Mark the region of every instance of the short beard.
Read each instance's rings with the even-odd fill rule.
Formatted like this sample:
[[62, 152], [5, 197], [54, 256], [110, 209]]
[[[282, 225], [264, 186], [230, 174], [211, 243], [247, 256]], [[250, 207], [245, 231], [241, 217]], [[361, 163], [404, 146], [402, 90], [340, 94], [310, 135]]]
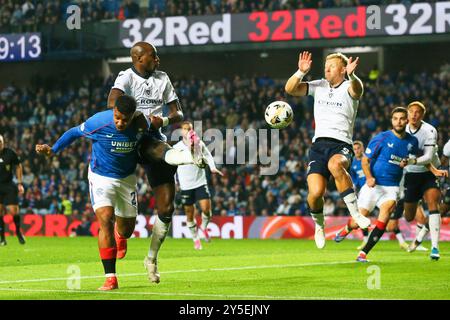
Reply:
[[398, 130], [394, 128], [393, 128], [396, 133], [398, 134], [402, 134], [406, 131], [406, 127], [405, 127], [403, 128], [401, 129], [403, 130]]

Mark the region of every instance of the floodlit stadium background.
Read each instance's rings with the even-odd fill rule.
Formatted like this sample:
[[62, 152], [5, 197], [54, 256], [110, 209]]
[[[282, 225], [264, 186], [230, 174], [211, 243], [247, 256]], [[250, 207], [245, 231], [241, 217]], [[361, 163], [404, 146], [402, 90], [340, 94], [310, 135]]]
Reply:
[[[422, 100], [428, 109], [425, 119], [439, 130], [439, 155], [449, 138], [450, 2], [431, 2], [349, 1], [161, 1], [26, 1], [14, 6], [11, 1], [0, 0], [0, 135], [23, 159], [25, 194], [19, 199], [25, 235], [70, 236], [80, 224], [96, 236], [98, 229], [90, 203], [87, 181], [87, 167], [90, 141], [81, 140], [50, 161], [36, 155], [33, 148], [36, 143], [52, 143], [66, 130], [82, 122], [94, 113], [106, 108], [107, 95], [118, 72], [130, 67], [129, 48], [136, 40], [150, 41], [158, 47], [162, 70], [169, 74], [182, 104], [186, 120], [201, 121], [202, 132], [214, 127], [225, 134], [225, 129], [267, 129], [264, 119], [264, 108], [273, 100], [286, 100], [294, 108], [295, 120], [288, 128], [280, 131], [279, 170], [277, 175], [262, 176], [259, 164], [237, 164], [236, 141], [224, 141], [223, 153], [214, 155], [226, 178], [210, 177], [214, 216], [210, 227], [213, 236], [227, 238], [312, 238], [313, 226], [306, 208], [306, 178], [307, 156], [314, 130], [311, 98], [292, 98], [284, 93], [284, 83], [296, 69], [299, 51], [307, 50], [313, 52], [313, 65], [307, 80], [322, 78], [324, 58], [328, 53], [338, 50], [361, 59], [356, 73], [364, 80], [365, 90], [355, 125], [354, 138], [367, 143], [373, 135], [390, 127], [389, 114], [393, 106], [404, 105], [413, 100]], [[139, 214], [135, 236], [148, 237], [153, 222], [154, 199], [142, 169], [138, 166]], [[327, 219], [327, 236], [331, 237], [346, 220], [347, 209], [331, 181], [324, 209]], [[171, 235], [176, 238], [189, 237], [179, 197]], [[444, 218], [441, 233], [441, 240], [450, 240], [449, 220]], [[414, 237], [413, 228], [402, 221], [401, 228], [408, 240]], [[5, 216], [7, 231], [15, 228], [11, 217]], [[442, 168], [448, 167], [448, 159], [442, 157]], [[442, 180], [442, 189], [448, 188], [448, 180]], [[78, 25], [76, 18], [77, 12], [82, 13]], [[76, 4], [81, 10], [68, 8]]]

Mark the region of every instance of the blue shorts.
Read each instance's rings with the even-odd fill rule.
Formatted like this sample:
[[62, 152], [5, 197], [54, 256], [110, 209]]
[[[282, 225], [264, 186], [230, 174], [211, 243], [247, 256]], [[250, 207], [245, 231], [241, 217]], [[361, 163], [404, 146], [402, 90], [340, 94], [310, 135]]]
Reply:
[[354, 156], [353, 147], [349, 144], [345, 142], [330, 138], [318, 138], [312, 145], [309, 152], [309, 160], [307, 172], [307, 175], [315, 173], [324, 176], [327, 180], [331, 177], [331, 173], [328, 169], [328, 163], [332, 156], [336, 154], [340, 154], [344, 155], [347, 159], [350, 165]]

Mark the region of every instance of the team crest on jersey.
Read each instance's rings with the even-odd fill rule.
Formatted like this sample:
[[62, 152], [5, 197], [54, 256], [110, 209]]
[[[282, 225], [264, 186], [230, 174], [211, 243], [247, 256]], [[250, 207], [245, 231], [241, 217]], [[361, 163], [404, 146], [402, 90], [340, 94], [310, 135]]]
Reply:
[[152, 92], [151, 87], [150, 87], [145, 90], [145, 94], [148, 96], [152, 96], [151, 95]]
[[412, 150], [413, 146], [413, 145], [409, 143], [407, 146], [408, 153], [409, 152]]

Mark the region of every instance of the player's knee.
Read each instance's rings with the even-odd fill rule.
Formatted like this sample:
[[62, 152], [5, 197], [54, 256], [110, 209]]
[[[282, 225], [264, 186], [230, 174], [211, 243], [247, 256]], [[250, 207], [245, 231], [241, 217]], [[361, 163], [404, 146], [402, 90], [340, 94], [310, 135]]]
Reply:
[[314, 188], [310, 188], [308, 194], [308, 199], [311, 201], [315, 201], [319, 199], [323, 198], [323, 197], [325, 193], [325, 189], [316, 187], [312, 187]]
[[345, 171], [343, 163], [341, 161], [333, 160], [329, 162], [328, 167], [329, 170], [334, 177], [336, 177], [345, 174]]
[[173, 213], [175, 208], [173, 203], [169, 203], [167, 204], [159, 205], [158, 208], [158, 214], [164, 216], [172, 216]]

